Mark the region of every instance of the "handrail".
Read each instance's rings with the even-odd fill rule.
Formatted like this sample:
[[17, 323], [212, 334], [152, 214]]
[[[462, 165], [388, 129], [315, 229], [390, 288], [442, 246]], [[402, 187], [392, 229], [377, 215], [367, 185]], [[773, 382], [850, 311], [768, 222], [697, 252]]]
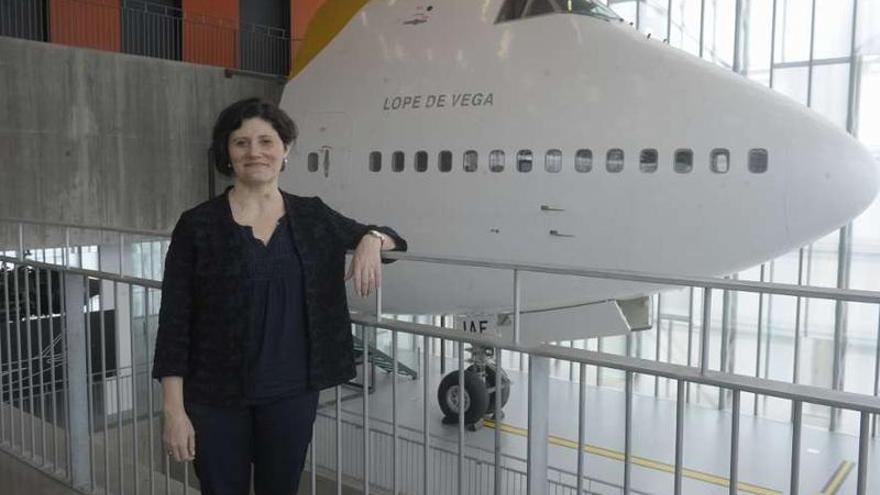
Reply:
[[[465, 257], [428, 255], [409, 252], [386, 251], [381, 254], [384, 258], [428, 263], [541, 273], [579, 276], [589, 278], [646, 283], [659, 286], [698, 287], [711, 289], [801, 297], [874, 304], [880, 304], [880, 291], [844, 289], [766, 282], [748, 281], [698, 276], [684, 276], [615, 269], [607, 269], [567, 265], [526, 263]], [[25, 223], [37, 225], [153, 236], [168, 237], [168, 233], [147, 230], [110, 228], [88, 225], [40, 221], [0, 217], [0, 222]]]
[[0, 217], [0, 224], [6, 223], [31, 225], [49, 227], [67, 228], [71, 229], [103, 231], [106, 232], [139, 235], [161, 237], [166, 237], [170, 238], [170, 232], [156, 230], [140, 229], [122, 228], [64, 222], [58, 222], [39, 220], [24, 219], [12, 217]]
[[92, 270], [49, 263], [40, 262], [28, 259], [23, 260], [19, 258], [0, 255], [0, 262], [21, 265], [50, 270], [61, 271], [68, 273], [115, 282], [145, 287], [151, 289], [157, 289], [161, 290], [163, 282], [154, 280], [116, 274], [116, 273]]
[[712, 289], [781, 295], [785, 295], [866, 303], [880, 304], [880, 291], [828, 288], [788, 284], [746, 281], [694, 276], [681, 276], [624, 270], [581, 267], [566, 265], [521, 263], [510, 261], [500, 261], [463, 257], [442, 257], [390, 251], [381, 253], [384, 258], [452, 265], [564, 275], [632, 282], [641, 282], [661, 286], [699, 287]]
[[[438, 338], [461, 341], [474, 345], [489, 347], [500, 347], [506, 350], [524, 352], [543, 357], [567, 360], [590, 365], [647, 374], [723, 388], [734, 389], [791, 400], [880, 414], [880, 400], [873, 396], [833, 390], [754, 377], [717, 372], [663, 362], [544, 344], [536, 346], [527, 346], [491, 336], [466, 333], [448, 328], [377, 317], [360, 313], [352, 313], [352, 323], [378, 328], [401, 331]], [[61, 269], [69, 273], [161, 290], [161, 282], [145, 279], [79, 268], [69, 267], [0, 255], [0, 262], [29, 265], [34, 267], [53, 270]], [[399, 259], [435, 259], [446, 263], [449, 259], [410, 255], [403, 253], [390, 253]], [[550, 268], [539, 265], [513, 265], [541, 270]], [[729, 286], [728, 282], [710, 280], [714, 285]], [[880, 299], [880, 294], [864, 291], [842, 291], [847, 292], [868, 292], [872, 297]], [[509, 265], [497, 262], [492, 264], [497, 267], [508, 267]], [[734, 285], [760, 285], [749, 283], [739, 283]], [[580, 272], [592, 272], [587, 269]]]

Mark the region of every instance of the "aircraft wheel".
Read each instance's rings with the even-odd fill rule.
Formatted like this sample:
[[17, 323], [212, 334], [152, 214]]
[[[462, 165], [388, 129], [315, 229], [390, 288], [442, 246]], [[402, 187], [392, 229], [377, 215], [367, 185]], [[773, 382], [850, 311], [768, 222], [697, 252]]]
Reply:
[[460, 409], [464, 409], [464, 423], [469, 424], [474, 424], [481, 420], [487, 410], [489, 402], [489, 394], [485, 383], [479, 374], [466, 369], [464, 376], [464, 392], [459, 389], [459, 372], [456, 370], [446, 375], [442, 380], [438, 389], [438, 400], [441, 410], [449, 421], [458, 421]]
[[[500, 408], [503, 409], [509, 399], [511, 382], [504, 370], [502, 368], [501, 373], [501, 397]], [[488, 365], [486, 368], [486, 375], [485, 379], [488, 388], [494, 388], [496, 383], [496, 365]], [[488, 409], [490, 414], [494, 414], [495, 406], [495, 397], [498, 395], [494, 389], [489, 395], [490, 397]]]
[[[485, 375], [484, 381], [489, 392], [489, 403], [487, 409], [487, 414], [494, 415], [495, 409], [495, 402], [496, 392], [493, 388], [496, 386], [495, 377], [497, 367], [495, 363], [482, 365]], [[510, 398], [510, 393], [511, 381], [506, 373], [502, 368], [501, 373], [501, 388], [502, 390], [500, 406], [502, 410]], [[480, 369], [475, 365], [471, 365], [467, 370], [476, 372]]]

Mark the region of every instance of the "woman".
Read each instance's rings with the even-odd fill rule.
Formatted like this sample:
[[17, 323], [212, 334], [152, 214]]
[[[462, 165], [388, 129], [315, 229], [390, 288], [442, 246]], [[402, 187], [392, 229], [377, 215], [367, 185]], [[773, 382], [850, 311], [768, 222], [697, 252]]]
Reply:
[[[296, 493], [314, 423], [319, 390], [349, 381], [355, 376], [353, 345], [344, 282], [352, 278], [355, 292], [365, 297], [380, 285], [380, 250], [406, 250], [406, 242], [389, 228], [363, 225], [332, 210], [318, 198], [298, 197], [279, 190], [277, 181], [298, 132], [288, 115], [272, 104], [255, 98], [240, 101], [223, 110], [214, 127], [211, 151], [218, 172], [234, 177], [234, 184], [224, 194], [183, 213], [175, 227], [166, 260], [153, 373], [162, 383], [164, 410], [163, 442], [167, 453], [179, 462], [193, 460], [203, 494], [249, 494], [252, 463], [256, 495]], [[343, 274], [345, 252], [355, 249], [347, 274]]]

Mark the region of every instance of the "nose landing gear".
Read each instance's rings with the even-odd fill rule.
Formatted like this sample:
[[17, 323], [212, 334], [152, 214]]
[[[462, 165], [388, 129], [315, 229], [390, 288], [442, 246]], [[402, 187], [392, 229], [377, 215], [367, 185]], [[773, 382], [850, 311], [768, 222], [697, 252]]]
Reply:
[[476, 347], [472, 348], [473, 364], [464, 370], [464, 389], [459, 388], [459, 371], [455, 370], [444, 377], [440, 383], [437, 396], [440, 407], [444, 415], [443, 424], [457, 424], [459, 420], [459, 415], [463, 409], [465, 426], [471, 431], [476, 431], [482, 424], [482, 418], [500, 419], [495, 417], [495, 402], [498, 395], [496, 388], [496, 375], [500, 373], [500, 409], [504, 407], [509, 399], [511, 382], [506, 373], [492, 361], [493, 350]]

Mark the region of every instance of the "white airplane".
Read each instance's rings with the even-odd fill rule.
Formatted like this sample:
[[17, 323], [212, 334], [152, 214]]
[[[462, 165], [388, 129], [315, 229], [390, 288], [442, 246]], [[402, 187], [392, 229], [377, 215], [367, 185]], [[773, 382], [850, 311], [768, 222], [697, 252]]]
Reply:
[[[297, 121], [300, 133], [291, 165], [281, 177], [281, 187], [298, 194], [320, 196], [333, 207], [362, 221], [391, 225], [407, 238], [414, 253], [700, 276], [728, 275], [799, 247], [847, 223], [872, 203], [878, 188], [877, 164], [862, 144], [809, 109], [752, 81], [639, 33], [608, 8], [592, 0], [364, 0], [325, 4], [311, 21], [280, 105]], [[512, 273], [402, 261], [384, 272], [383, 299], [387, 312], [485, 314], [510, 312], [512, 305]], [[523, 275], [522, 309], [532, 312], [576, 307], [578, 325], [522, 325], [532, 342], [604, 335], [608, 305], [657, 292], [657, 286], [535, 274]], [[349, 295], [355, 307], [371, 304]]]

